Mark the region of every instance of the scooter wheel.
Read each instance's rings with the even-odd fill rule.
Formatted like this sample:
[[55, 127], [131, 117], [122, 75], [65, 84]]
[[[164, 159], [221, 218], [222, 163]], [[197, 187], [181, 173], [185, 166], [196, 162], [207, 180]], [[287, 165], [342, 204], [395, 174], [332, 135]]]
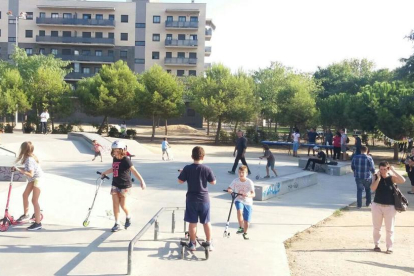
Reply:
[[205, 257], [207, 261], [209, 258], [209, 250], [207, 247], [205, 250]]
[[181, 260], [182, 259], [184, 259], [184, 246], [181, 246], [180, 253]]
[[5, 218], [1, 220], [0, 225], [0, 232], [4, 232], [7, 231], [10, 225], [10, 221], [6, 218]]
[[89, 221], [86, 221], [86, 219], [83, 223], [84, 228], [85, 227], [88, 227], [89, 225]]

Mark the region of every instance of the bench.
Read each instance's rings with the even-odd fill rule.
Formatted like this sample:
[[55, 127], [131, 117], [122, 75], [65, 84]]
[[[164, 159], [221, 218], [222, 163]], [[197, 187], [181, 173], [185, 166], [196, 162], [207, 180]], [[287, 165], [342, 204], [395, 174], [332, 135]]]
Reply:
[[285, 194], [302, 188], [317, 184], [317, 174], [312, 172], [305, 172], [301, 172], [279, 177], [266, 179], [262, 179], [255, 182], [255, 195], [254, 200], [259, 201], [263, 201], [276, 196]]
[[[336, 165], [320, 164], [316, 164], [315, 167], [315, 171], [318, 172], [323, 172], [331, 175], [338, 176], [346, 175], [348, 173], [352, 172], [351, 165], [352, 164], [338, 162], [338, 164]], [[308, 159], [304, 159], [302, 158], [298, 160], [298, 166], [301, 168], [305, 168], [305, 167], [307, 163]]]

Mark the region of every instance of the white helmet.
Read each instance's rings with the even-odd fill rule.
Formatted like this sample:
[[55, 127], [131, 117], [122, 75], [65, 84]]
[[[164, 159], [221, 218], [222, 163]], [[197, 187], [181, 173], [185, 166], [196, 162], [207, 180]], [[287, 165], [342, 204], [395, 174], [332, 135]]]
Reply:
[[111, 146], [112, 149], [125, 149], [125, 145], [122, 141], [118, 140], [117, 140], [113, 142]]
[[319, 147], [315, 146], [314, 145], [313, 150], [319, 150]]

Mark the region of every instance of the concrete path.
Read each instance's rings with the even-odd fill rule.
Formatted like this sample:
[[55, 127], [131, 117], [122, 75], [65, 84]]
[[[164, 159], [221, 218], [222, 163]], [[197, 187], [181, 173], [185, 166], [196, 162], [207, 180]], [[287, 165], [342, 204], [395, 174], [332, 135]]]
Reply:
[[[99, 191], [88, 229], [81, 226], [96, 191], [96, 171], [101, 171], [111, 167], [110, 155], [104, 155], [104, 162], [90, 161], [93, 157], [91, 146], [76, 140], [68, 140], [66, 135], [30, 135], [17, 133], [1, 135], [2, 146], [13, 151], [18, 151], [21, 142], [28, 140], [33, 142], [45, 174], [45, 181], [40, 200], [44, 215], [43, 229], [35, 232], [25, 231], [28, 225], [16, 226], [0, 234], [0, 275], [125, 275], [127, 270], [127, 248], [130, 241], [161, 207], [184, 207], [186, 186], [177, 184], [178, 169], [190, 163], [191, 146], [186, 150], [179, 151], [174, 147], [174, 161], [161, 162], [161, 152], [157, 153], [134, 141], [125, 140], [131, 153], [137, 155], [132, 161], [147, 182], [147, 188], [144, 192], [135, 184], [129, 203], [133, 217], [133, 225], [126, 231], [111, 234], [110, 229], [113, 225], [111, 198], [109, 192], [111, 181], [105, 182]], [[205, 254], [201, 250], [187, 255], [184, 261], [179, 259], [178, 243], [183, 234], [183, 213], [177, 212], [176, 234], [171, 234], [171, 213], [164, 213], [159, 220], [161, 232], [158, 242], [153, 241], [153, 226], [137, 244], [133, 257], [133, 275], [167, 275], [174, 271], [173, 275], [252, 275], [290, 275], [283, 242], [287, 239], [331, 215], [334, 211], [355, 201], [355, 185], [351, 174], [341, 177], [318, 174], [319, 183], [311, 187], [254, 204], [253, 221], [249, 234], [251, 239], [247, 241], [235, 233], [237, 227], [236, 216], [232, 214], [230, 239], [222, 237], [230, 206], [231, 199], [229, 195], [222, 192], [235, 177], [226, 173], [235, 159], [230, 155], [223, 154], [222, 147], [206, 146], [207, 156], [205, 163], [212, 168], [217, 177], [217, 185], [210, 186], [211, 212], [215, 250], [208, 261], [203, 260]], [[277, 166], [280, 176], [302, 171], [297, 166], [297, 158], [278, 155]], [[13, 188], [10, 211], [16, 218], [22, 214], [21, 196], [25, 185]], [[254, 177], [259, 169], [263, 175], [264, 165], [260, 167], [258, 160], [252, 153], [248, 161]], [[0, 182], [0, 209], [6, 204], [8, 182]], [[199, 236], [205, 237], [200, 227]], [[113, 139], [106, 138], [110, 144]]]

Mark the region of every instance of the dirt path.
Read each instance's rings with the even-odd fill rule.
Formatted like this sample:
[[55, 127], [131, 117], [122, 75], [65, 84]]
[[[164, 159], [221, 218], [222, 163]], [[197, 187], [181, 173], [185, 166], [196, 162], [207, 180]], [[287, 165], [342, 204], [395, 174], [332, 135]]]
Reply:
[[[354, 205], [341, 212], [337, 211], [334, 215], [310, 229], [296, 235], [285, 243], [290, 268], [292, 276], [318, 276], [329, 275], [342, 276], [356, 275], [395, 276], [414, 275], [414, 197], [406, 194], [411, 185], [407, 182], [402, 189], [411, 203], [410, 210], [406, 212], [397, 214], [396, 220], [394, 254], [377, 253], [373, 251], [371, 213], [369, 208], [356, 209]], [[385, 230], [383, 225], [380, 248], [385, 249]]]

